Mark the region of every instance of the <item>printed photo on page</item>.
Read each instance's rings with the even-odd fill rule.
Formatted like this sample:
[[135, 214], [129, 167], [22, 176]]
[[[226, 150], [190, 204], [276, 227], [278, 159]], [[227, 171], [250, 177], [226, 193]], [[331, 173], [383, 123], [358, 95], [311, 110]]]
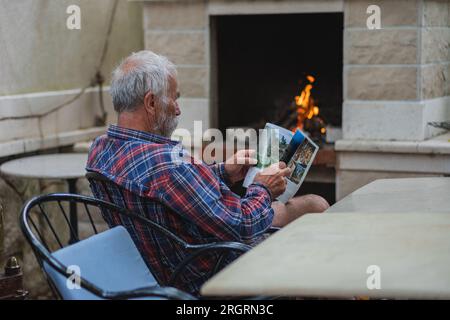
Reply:
[[250, 168], [244, 180], [243, 186], [246, 188], [252, 183], [256, 174], [271, 165], [280, 161], [284, 161], [291, 170], [291, 175], [287, 177], [287, 184], [286, 191], [276, 199], [285, 203], [296, 194], [302, 183], [316, 155], [319, 148], [312, 140], [299, 129], [294, 132], [267, 122], [264, 132], [260, 137], [257, 159], [258, 161], [255, 167]]

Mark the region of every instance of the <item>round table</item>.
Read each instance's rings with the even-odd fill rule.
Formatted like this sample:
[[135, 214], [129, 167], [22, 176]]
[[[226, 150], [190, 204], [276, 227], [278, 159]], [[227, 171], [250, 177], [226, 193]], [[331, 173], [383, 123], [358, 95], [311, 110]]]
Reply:
[[[76, 194], [76, 182], [78, 178], [84, 177], [86, 172], [85, 168], [87, 160], [87, 153], [62, 153], [60, 154], [51, 154], [26, 157], [6, 162], [0, 166], [0, 173], [7, 175], [21, 178], [48, 179], [63, 179], [67, 181], [69, 193]], [[70, 201], [70, 222], [74, 228], [75, 236], [78, 236], [78, 221], [76, 204]], [[75, 239], [72, 234], [70, 241], [68, 242], [73, 243]]]

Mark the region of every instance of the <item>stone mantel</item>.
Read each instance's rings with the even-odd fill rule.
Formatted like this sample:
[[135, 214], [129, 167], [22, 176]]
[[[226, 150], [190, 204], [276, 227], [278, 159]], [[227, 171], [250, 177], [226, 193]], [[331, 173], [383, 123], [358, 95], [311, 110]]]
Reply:
[[410, 153], [425, 154], [441, 154], [450, 155], [450, 133], [446, 133], [424, 141], [396, 141], [374, 140], [340, 140], [335, 143], [335, 150], [339, 152], [365, 152], [388, 153], [397, 153], [406, 154]]

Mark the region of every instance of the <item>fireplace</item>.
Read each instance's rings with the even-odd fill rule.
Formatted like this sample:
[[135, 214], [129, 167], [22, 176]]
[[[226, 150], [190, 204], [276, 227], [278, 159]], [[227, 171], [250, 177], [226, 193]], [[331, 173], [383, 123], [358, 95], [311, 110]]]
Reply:
[[[340, 127], [342, 122], [342, 89], [343, 13], [327, 13], [311, 14], [239, 15], [211, 16], [211, 44], [215, 48], [212, 63], [216, 64], [212, 76], [216, 85], [215, 96], [218, 126], [222, 130], [231, 127], [251, 127], [256, 129], [263, 128], [267, 121], [291, 129], [298, 127], [308, 130], [314, 130], [313, 126], [303, 128], [301, 119], [320, 118], [324, 124]], [[303, 97], [301, 92], [309, 87], [307, 94], [311, 97], [310, 110], [304, 110], [304, 118], [299, 111]]]
[[[144, 2], [145, 47], [168, 57], [177, 65], [182, 115], [179, 126], [192, 135], [194, 121], [202, 121], [203, 128], [260, 127], [267, 121], [281, 124], [288, 121], [279, 111], [288, 110], [295, 122], [296, 113], [287, 108], [293, 107], [308, 84], [312, 85], [312, 117], [316, 105], [325, 124], [327, 137], [331, 136], [334, 128], [342, 127], [341, 138], [333, 144], [322, 143], [319, 170], [310, 170], [306, 182], [315, 181], [314, 188], [307, 190], [308, 183], [301, 187], [302, 191], [322, 194], [323, 185], [336, 185], [336, 200], [375, 179], [386, 178], [448, 175], [450, 154], [449, 139], [442, 130], [431, 126], [432, 122], [450, 121], [450, 58], [448, 54], [450, 25], [448, 1], [412, 0], [387, 1], [381, 0], [160, 0]], [[371, 4], [379, 6], [382, 13], [382, 27], [378, 31], [367, 28], [368, 8]], [[201, 151], [203, 141], [193, 146]], [[327, 166], [334, 157], [336, 153], [335, 165]]]
[[[326, 127], [342, 127], [343, 13], [306, 13], [301, 14], [218, 15], [210, 18], [211, 31], [210, 36], [213, 70], [211, 77], [215, 86], [212, 99], [216, 104], [213, 108], [217, 110], [217, 126], [225, 133], [226, 129], [238, 127], [262, 129], [267, 121], [292, 130], [299, 128], [308, 133], [313, 140], [322, 147], [318, 157], [319, 163], [314, 164], [299, 193], [315, 192], [322, 195], [331, 203], [335, 202], [334, 165], [334, 154], [332, 145], [326, 146]], [[313, 177], [316, 172], [321, 172], [320, 180]], [[236, 192], [243, 191], [236, 188]]]

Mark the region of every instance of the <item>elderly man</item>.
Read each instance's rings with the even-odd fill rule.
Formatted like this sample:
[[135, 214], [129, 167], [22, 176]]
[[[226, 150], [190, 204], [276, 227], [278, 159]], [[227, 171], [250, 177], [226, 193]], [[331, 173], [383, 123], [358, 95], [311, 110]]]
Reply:
[[[164, 57], [149, 51], [141, 51], [126, 58], [113, 73], [110, 89], [114, 107], [118, 114], [118, 124], [110, 126], [106, 134], [97, 138], [90, 149], [86, 170], [102, 174], [124, 189], [128, 207], [169, 229], [183, 239], [192, 243], [207, 243], [217, 241], [235, 241], [255, 244], [261, 241], [263, 234], [272, 226], [281, 227], [305, 213], [323, 212], [329, 205], [322, 197], [311, 195], [295, 197], [285, 205], [272, 200], [284, 192], [286, 185], [285, 177], [290, 171], [284, 164], [256, 176], [243, 197], [238, 196], [229, 189], [229, 185], [243, 179], [250, 163], [254, 160], [249, 150], [239, 152], [231, 159], [224, 163], [212, 165], [190, 161], [180, 162], [173, 155], [179, 144], [169, 138], [177, 125], [177, 118], [181, 113], [178, 103], [177, 75], [175, 66]], [[144, 259], [160, 284], [166, 284], [175, 267], [186, 254], [182, 248], [142, 225], [128, 228]], [[175, 285], [196, 295], [209, 274], [217, 256], [213, 253], [195, 261]], [[93, 194], [99, 198], [108, 199], [101, 188], [93, 186]], [[119, 223], [112, 217], [104, 216], [110, 226]]]

